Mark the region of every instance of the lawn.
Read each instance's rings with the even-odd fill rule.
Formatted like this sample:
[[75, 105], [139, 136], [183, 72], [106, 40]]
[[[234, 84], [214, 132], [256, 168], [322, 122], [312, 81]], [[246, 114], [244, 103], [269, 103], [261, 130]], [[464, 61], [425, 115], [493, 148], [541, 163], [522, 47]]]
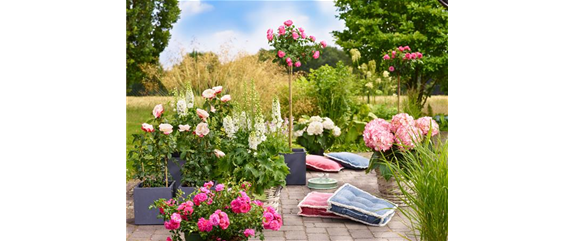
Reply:
[[[428, 99], [423, 112], [426, 112], [427, 105], [430, 105], [432, 109], [434, 114], [443, 114], [448, 115], [448, 96], [444, 95], [435, 95], [437, 96], [432, 96]], [[371, 104], [385, 104], [393, 106], [396, 106], [397, 98], [396, 96], [376, 96], [376, 98], [371, 97]], [[401, 109], [406, 102], [406, 96], [401, 96]], [[368, 98], [365, 96], [360, 99], [366, 103]]]

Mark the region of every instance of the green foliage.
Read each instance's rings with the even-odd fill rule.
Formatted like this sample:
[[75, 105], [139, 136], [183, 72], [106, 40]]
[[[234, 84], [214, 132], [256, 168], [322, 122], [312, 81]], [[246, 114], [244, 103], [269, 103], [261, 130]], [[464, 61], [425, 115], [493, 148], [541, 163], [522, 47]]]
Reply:
[[342, 62], [346, 65], [351, 65], [351, 60], [347, 54], [343, 51], [334, 47], [328, 46], [321, 50], [321, 54], [320, 58], [316, 59], [315, 61], [311, 61], [305, 65], [295, 69], [295, 70], [299, 71], [303, 71], [309, 73], [311, 69], [317, 69], [322, 66], [327, 65], [335, 68], [338, 62]]
[[440, 114], [438, 115], [437, 115], [432, 119], [435, 119], [439, 125], [439, 129], [442, 131], [448, 131], [448, 115]]
[[423, 116], [423, 110], [422, 112], [423, 107], [419, 101], [418, 102], [417, 96], [418, 94], [416, 90], [409, 89], [408, 91], [407, 89], [407, 99], [406, 103], [402, 106], [403, 108], [403, 112], [404, 112], [410, 115], [414, 118], [416, 119]]
[[407, 76], [401, 75], [401, 83], [405, 84], [407, 88], [417, 89], [419, 93], [418, 99], [423, 105], [435, 85], [439, 84], [444, 91], [448, 92], [448, 12], [436, 0], [381, 0], [377, 1], [363, 0], [337, 0], [335, 4], [339, 12], [339, 18], [344, 20], [347, 28], [342, 31], [334, 31], [333, 35], [337, 38], [337, 42], [346, 52], [354, 48], [360, 50], [362, 58], [359, 62], [366, 63], [370, 60], [381, 60], [383, 51], [406, 45], [424, 54], [424, 66], [419, 66]]
[[373, 114], [380, 118], [387, 120], [391, 120], [394, 115], [398, 114], [398, 112], [396, 106], [393, 106], [389, 104], [382, 104], [380, 105], [375, 105], [373, 108]]
[[[407, 161], [401, 166], [396, 165], [386, 162], [386, 166], [392, 169], [393, 174], [402, 192], [405, 196], [402, 201], [409, 204], [409, 208], [400, 208], [401, 211], [410, 222], [412, 229], [418, 231], [421, 240], [425, 241], [448, 240], [448, 141], [441, 143], [438, 137], [439, 142], [434, 144], [428, 143], [415, 147], [414, 151], [405, 153], [403, 156]], [[409, 188], [416, 194], [408, 193]]]
[[[173, 25], [179, 18], [180, 11], [177, 0], [159, 0], [143, 1], [127, 0], [126, 5], [126, 92], [129, 94], [139, 94], [145, 91], [143, 81], [147, 76], [142, 70], [142, 65], [147, 64], [158, 65], [159, 55], [167, 45], [170, 37], [169, 31]], [[159, 84], [159, 79], [155, 81]]]

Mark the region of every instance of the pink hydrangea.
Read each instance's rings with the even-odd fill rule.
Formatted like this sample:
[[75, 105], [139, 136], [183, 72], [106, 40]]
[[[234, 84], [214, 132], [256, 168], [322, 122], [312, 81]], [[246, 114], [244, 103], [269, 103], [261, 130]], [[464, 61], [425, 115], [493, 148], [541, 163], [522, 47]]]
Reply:
[[244, 234], [246, 237], [254, 236], [255, 234], [255, 230], [251, 229], [245, 229]]
[[430, 117], [426, 116], [428, 117], [422, 117], [416, 120], [415, 122], [415, 126], [421, 129], [422, 133], [425, 135], [427, 135], [432, 126], [432, 131], [431, 136], [434, 136], [438, 134], [439, 132], [439, 128], [438, 124], [435, 120]]
[[217, 187], [214, 189], [218, 192], [222, 191], [224, 189], [224, 185], [223, 184], [219, 184], [215, 186]]
[[193, 199], [194, 204], [197, 206], [198, 206], [203, 202], [207, 200], [207, 195], [204, 193], [200, 193], [196, 195]]
[[190, 217], [194, 210], [193, 207], [193, 203], [190, 201], [186, 201], [178, 206], [177, 210], [184, 216], [181, 217], [185, 220], [188, 220], [188, 217]]
[[376, 151], [384, 151], [389, 150], [392, 146], [394, 142], [395, 137], [391, 132], [391, 124], [384, 120], [379, 118], [371, 121], [365, 127], [363, 134], [363, 138], [366, 146], [375, 150]]
[[411, 149], [421, 141], [423, 133], [422, 132], [419, 128], [412, 125], [406, 125], [398, 128], [398, 129], [395, 133], [395, 141], [399, 147], [399, 149], [406, 150], [404, 149], [408, 150]]
[[213, 228], [213, 227], [210, 221], [205, 219], [202, 216], [198, 221], [197, 223], [199, 231], [204, 232], [210, 232]]
[[396, 134], [396, 130], [397, 131], [399, 127], [406, 126], [414, 126], [414, 118], [406, 113], [399, 113], [392, 117], [391, 124], [391, 131]]

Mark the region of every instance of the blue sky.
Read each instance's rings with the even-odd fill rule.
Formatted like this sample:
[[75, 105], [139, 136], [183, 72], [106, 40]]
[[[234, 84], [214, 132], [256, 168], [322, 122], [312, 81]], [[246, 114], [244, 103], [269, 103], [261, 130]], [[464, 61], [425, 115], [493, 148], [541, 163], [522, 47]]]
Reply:
[[[296, 27], [304, 27], [306, 34], [316, 36], [318, 41], [325, 40], [329, 46], [334, 46], [334, 39], [330, 32], [344, 29], [345, 25], [343, 20], [338, 20], [336, 16], [337, 12], [333, 1], [209, 1], [180, 1], [179, 5], [181, 10], [180, 19], [175, 23], [171, 32], [172, 36], [167, 47], [160, 55], [160, 61], [164, 67], [168, 67], [179, 60], [182, 53], [195, 49], [199, 51], [211, 51], [222, 55], [222, 60], [233, 58], [240, 52], [255, 53], [261, 48], [269, 49], [266, 37], [267, 29], [271, 28], [275, 30], [286, 20], [291, 19]], [[227, 49], [228, 53], [222, 53], [220, 49]]]

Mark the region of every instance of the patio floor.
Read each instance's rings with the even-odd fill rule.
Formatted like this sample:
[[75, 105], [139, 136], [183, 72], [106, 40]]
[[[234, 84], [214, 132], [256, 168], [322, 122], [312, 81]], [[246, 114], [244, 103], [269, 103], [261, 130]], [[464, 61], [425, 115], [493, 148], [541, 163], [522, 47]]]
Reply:
[[[284, 223], [279, 231], [265, 231], [265, 240], [273, 241], [294, 240], [306, 240], [311, 241], [320, 240], [343, 241], [350, 240], [365, 241], [369, 240], [386, 241], [406, 240], [400, 235], [407, 236], [414, 241], [414, 237], [407, 235], [410, 231], [406, 225], [407, 221], [399, 211], [385, 227], [374, 227], [346, 219], [313, 218], [297, 216], [297, 205], [310, 191], [317, 191], [333, 193], [336, 189], [326, 190], [313, 190], [303, 185], [295, 186], [290, 185], [283, 189], [281, 196], [281, 204], [280, 208]], [[127, 213], [126, 240], [157, 240], [165, 241], [170, 234], [162, 225], [133, 225], [133, 198], [131, 194], [136, 181], [129, 181], [127, 185], [126, 209]], [[349, 183], [372, 194], [378, 196], [377, 179], [373, 172], [367, 174], [363, 171], [345, 169], [338, 173], [330, 173], [329, 176], [338, 180], [338, 186]], [[307, 179], [320, 176], [322, 172], [307, 171]], [[362, 153], [360, 154], [369, 157], [371, 153]]]

